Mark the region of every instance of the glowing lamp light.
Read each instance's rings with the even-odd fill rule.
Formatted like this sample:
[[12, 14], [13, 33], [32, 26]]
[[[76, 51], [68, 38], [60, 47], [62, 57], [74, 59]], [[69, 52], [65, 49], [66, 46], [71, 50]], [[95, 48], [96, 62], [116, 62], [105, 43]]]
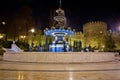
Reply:
[[31, 29], [31, 32], [34, 33], [35, 31], [35, 29]]
[[27, 37], [25, 36], [24, 37], [23, 35], [19, 37], [23, 39]]
[[5, 25], [6, 24], [3, 20], [2, 24]]
[[3, 35], [0, 35], [0, 39], [4, 38], [3, 37]]

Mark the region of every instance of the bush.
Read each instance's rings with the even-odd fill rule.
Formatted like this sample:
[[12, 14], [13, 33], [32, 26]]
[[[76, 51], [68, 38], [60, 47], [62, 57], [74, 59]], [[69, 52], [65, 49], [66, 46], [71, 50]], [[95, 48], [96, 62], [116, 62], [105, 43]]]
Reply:
[[5, 51], [1, 49], [0, 50], [0, 55], [4, 56], [3, 55], [3, 54]]
[[0, 39], [0, 47], [11, 48], [12, 41], [9, 41]]
[[18, 46], [25, 51], [28, 51], [29, 49], [29, 44], [25, 42], [19, 41], [17, 41], [16, 44]]

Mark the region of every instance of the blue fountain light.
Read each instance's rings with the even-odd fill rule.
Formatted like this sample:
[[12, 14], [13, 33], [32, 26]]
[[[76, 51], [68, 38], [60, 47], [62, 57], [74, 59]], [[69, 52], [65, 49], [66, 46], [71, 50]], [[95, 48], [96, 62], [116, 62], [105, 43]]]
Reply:
[[49, 45], [49, 51], [52, 52], [68, 52], [69, 50], [69, 45], [65, 39], [65, 36], [69, 36], [75, 34], [73, 33], [75, 32], [70, 29], [51, 29], [49, 30], [47, 29], [44, 31], [45, 35], [49, 35], [54, 37], [54, 41], [53, 39], [52, 44]]
[[67, 36], [73, 35], [74, 33], [75, 32], [71, 30], [61, 29], [56, 29], [52, 30], [53, 29], [49, 30], [45, 30], [44, 34], [45, 32], [45, 36], [46, 35], [54, 36], [54, 34], [59, 34], [57, 35], [64, 34]]

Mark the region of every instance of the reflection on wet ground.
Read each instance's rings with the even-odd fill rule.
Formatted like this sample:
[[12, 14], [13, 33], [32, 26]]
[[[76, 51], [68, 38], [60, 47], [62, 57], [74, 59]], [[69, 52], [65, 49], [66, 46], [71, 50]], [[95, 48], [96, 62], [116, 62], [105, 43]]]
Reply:
[[[0, 71], [0, 80], [120, 80], [120, 77], [115, 76], [116, 74], [117, 73], [113, 71], [107, 72], [102, 71], [100, 72], [38, 72], [34, 71], [36, 72], [32, 71]], [[120, 71], [119, 72], [120, 74]]]
[[1, 59], [0, 64], [0, 80], [120, 80], [120, 62], [119, 60], [111, 62], [97, 63], [88, 63], [72, 64], [49, 64], [45, 63], [47, 64], [39, 63], [26, 63], [14, 62], [2, 61]]

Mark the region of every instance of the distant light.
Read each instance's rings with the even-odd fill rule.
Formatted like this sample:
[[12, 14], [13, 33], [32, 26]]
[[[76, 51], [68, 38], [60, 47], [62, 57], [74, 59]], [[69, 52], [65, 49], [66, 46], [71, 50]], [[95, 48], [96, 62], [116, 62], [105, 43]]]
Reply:
[[118, 31], [120, 31], [120, 25], [118, 28]]
[[2, 24], [5, 25], [6, 24], [3, 20]]
[[27, 37], [23, 35], [21, 35], [20, 38], [24, 38], [23, 39]]
[[4, 36], [0, 34], [0, 39], [4, 38], [2, 37]]
[[104, 44], [102, 47], [105, 48]]
[[100, 33], [103, 33], [101, 30]]
[[35, 31], [35, 29], [31, 29], [31, 32], [34, 33]]

